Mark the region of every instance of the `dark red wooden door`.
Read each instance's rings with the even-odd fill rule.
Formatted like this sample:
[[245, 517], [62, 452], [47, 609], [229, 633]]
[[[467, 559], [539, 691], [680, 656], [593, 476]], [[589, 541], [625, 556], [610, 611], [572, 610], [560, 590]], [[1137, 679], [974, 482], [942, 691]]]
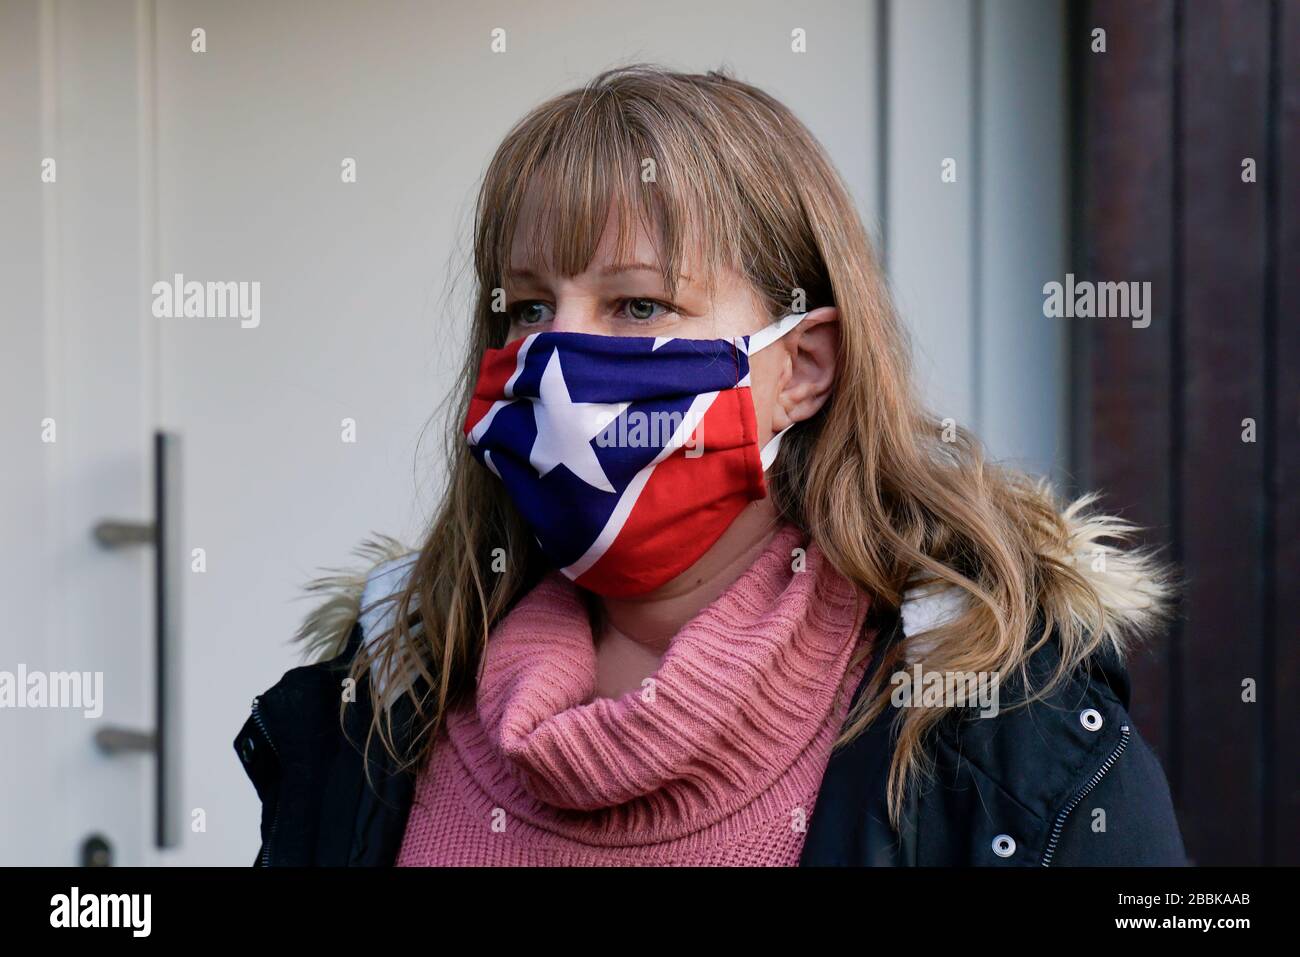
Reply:
[[[1103, 489], [1109, 505], [1146, 528], [1149, 543], [1164, 545], [1185, 576], [1180, 620], [1170, 633], [1133, 662], [1135, 721], [1166, 764], [1190, 855], [1197, 864], [1300, 864], [1300, 412], [1300, 0], [1093, 0], [1075, 8], [1071, 36], [1078, 114], [1076, 152], [1076, 270], [1094, 281], [1150, 281], [1155, 308], [1146, 329], [1117, 319], [1074, 320], [1076, 473], [1082, 486]], [[1105, 31], [1105, 52], [1094, 52], [1097, 28]]]

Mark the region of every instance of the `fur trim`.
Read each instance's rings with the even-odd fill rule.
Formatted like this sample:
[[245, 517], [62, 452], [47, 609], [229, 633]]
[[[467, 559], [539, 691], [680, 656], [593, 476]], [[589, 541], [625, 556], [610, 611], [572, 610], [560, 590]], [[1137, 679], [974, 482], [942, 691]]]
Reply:
[[309, 613], [295, 635], [294, 640], [303, 646], [305, 656], [311, 660], [328, 660], [342, 652], [355, 624], [362, 614], [363, 595], [368, 581], [387, 565], [412, 554], [412, 550], [391, 536], [376, 534], [356, 547], [352, 552], [365, 563], [352, 569], [326, 568], [326, 574], [311, 581], [306, 587], [307, 597], [325, 596], [325, 600]]
[[[1049, 557], [1079, 576], [1084, 588], [1060, 584], [1041, 597], [1082, 625], [1123, 658], [1138, 641], [1156, 631], [1168, 618], [1174, 589], [1169, 572], [1152, 551], [1127, 547], [1138, 528], [1118, 517], [1090, 511], [1099, 497], [1094, 493], [1077, 498], [1059, 514], [1065, 547], [1048, 551]], [[961, 589], [943, 583], [907, 589], [900, 611], [904, 635], [911, 640], [905, 653], [909, 662], [923, 659], [933, 648], [933, 643], [917, 636], [957, 619], [966, 609], [967, 596]]]
[[[1069, 546], [1061, 560], [1072, 567], [1097, 595], [1101, 605], [1102, 619], [1096, 626], [1104, 640], [1122, 655], [1132, 644], [1156, 630], [1170, 617], [1174, 586], [1171, 574], [1151, 549], [1125, 548], [1138, 530], [1136, 526], [1116, 516], [1092, 512], [1091, 508], [1099, 497], [1095, 492], [1073, 501], [1060, 515], [1067, 530]], [[1087, 621], [1094, 617], [1067, 597], [1065, 605], [1076, 618]]]
[[[1167, 571], [1150, 551], [1125, 547], [1137, 528], [1115, 516], [1090, 511], [1098, 496], [1089, 494], [1074, 501], [1060, 513], [1067, 547], [1052, 558], [1075, 571], [1087, 586], [1048, 596], [1056, 605], [1095, 632], [1121, 656], [1140, 638], [1156, 629], [1167, 618], [1173, 588]], [[295, 636], [309, 658], [323, 660], [341, 653], [358, 618], [367, 631], [382, 631], [383, 616], [366, 614], [381, 600], [404, 586], [407, 575], [395, 575], [395, 563], [410, 562], [415, 553], [392, 536], [375, 535], [353, 550], [366, 563], [360, 568], [332, 569], [306, 586], [309, 595], [325, 595], [325, 601], [309, 614]], [[964, 596], [957, 589], [908, 589], [901, 610], [904, 632], [910, 639], [960, 615]], [[924, 653], [924, 643], [915, 643], [908, 657]], [[1100, 608], [1087, 599], [1089, 590], [1098, 597]]]

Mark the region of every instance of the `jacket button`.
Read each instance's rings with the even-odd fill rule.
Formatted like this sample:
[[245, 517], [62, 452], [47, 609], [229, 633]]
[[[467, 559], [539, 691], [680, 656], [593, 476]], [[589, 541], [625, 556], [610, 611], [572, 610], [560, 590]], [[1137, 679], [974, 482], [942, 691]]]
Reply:
[[1103, 724], [1103, 719], [1100, 713], [1094, 709], [1087, 709], [1080, 713], [1080, 721], [1082, 725], [1086, 730], [1094, 732], [1100, 729]]
[[993, 839], [992, 848], [996, 855], [1003, 858], [1007, 858], [1013, 855], [1016, 850], [1016, 842], [1010, 835], [1004, 834], [999, 834]]
[[252, 736], [248, 736], [243, 740], [241, 748], [241, 759], [246, 765], [252, 763], [255, 755], [255, 742]]

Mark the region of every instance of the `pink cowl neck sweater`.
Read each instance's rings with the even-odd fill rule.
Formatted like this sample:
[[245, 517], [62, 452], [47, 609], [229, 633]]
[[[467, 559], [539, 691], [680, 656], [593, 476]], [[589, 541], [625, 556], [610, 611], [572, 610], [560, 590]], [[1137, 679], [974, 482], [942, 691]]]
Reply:
[[[867, 600], [794, 525], [783, 524], [751, 567], [674, 636], [656, 671], [641, 687], [616, 698], [595, 698], [596, 658], [590, 619], [577, 588], [558, 573], [548, 574], [490, 633], [475, 704], [451, 711], [417, 783], [397, 866], [560, 865], [796, 865], [826, 765], [865, 665], [849, 660], [860, 645]], [[806, 565], [794, 572], [792, 549], [806, 548]]]

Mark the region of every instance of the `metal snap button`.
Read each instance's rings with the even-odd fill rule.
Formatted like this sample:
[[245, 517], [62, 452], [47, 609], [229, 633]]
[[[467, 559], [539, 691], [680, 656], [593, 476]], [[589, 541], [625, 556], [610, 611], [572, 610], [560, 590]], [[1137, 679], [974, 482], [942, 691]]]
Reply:
[[251, 736], [247, 736], [242, 743], [241, 758], [245, 764], [249, 764], [253, 761], [255, 750], [255, 741]]
[[1013, 855], [1016, 850], [1016, 842], [1010, 835], [1004, 834], [999, 834], [993, 839], [992, 848], [996, 855], [1003, 858], [1007, 858]]
[[1087, 709], [1080, 713], [1080, 721], [1082, 725], [1086, 730], [1095, 732], [1101, 728], [1103, 724], [1103, 719], [1100, 713], [1094, 709]]

